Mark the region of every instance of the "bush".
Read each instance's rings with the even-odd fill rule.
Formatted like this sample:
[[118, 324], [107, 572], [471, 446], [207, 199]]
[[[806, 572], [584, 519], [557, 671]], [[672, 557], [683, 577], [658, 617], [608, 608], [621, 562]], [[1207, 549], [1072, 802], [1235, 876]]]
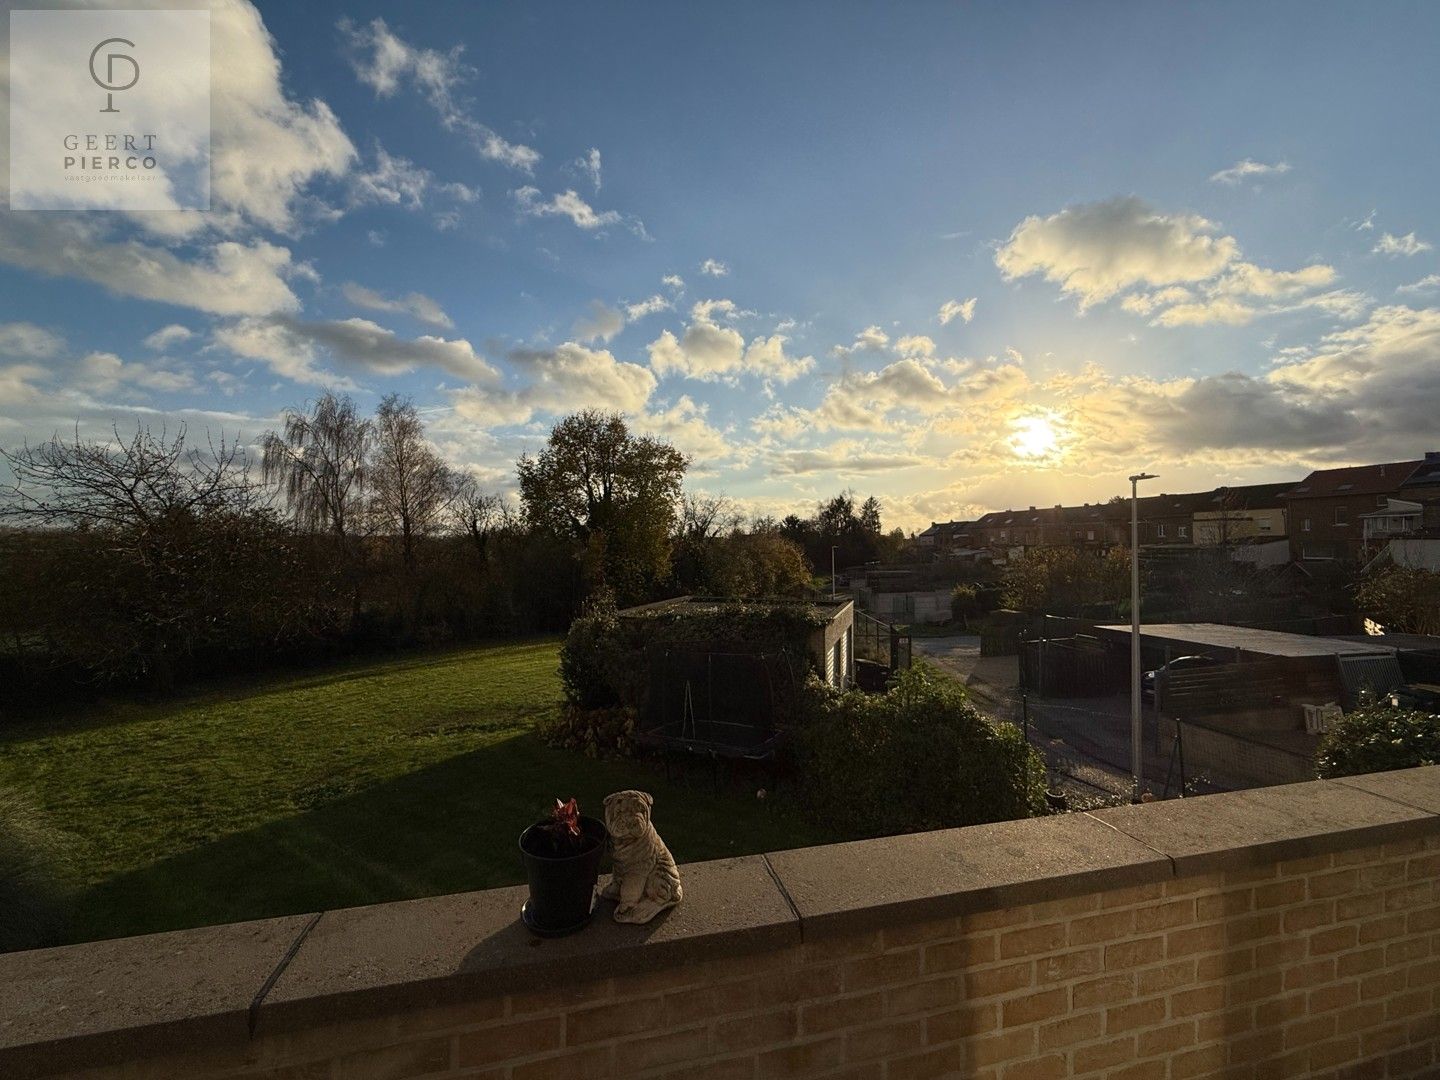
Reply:
[[879, 835], [968, 825], [1034, 816], [1045, 812], [1045, 770], [1042, 762], [1015, 727], [993, 723], [971, 705], [962, 685], [919, 665], [901, 674], [892, 688], [882, 695], [834, 691], [813, 679], [807, 689], [809, 705], [797, 745], [803, 789], [814, 810], [839, 829], [858, 835]]
[[965, 583], [956, 584], [950, 596], [951, 615], [952, 621], [968, 627], [970, 618], [980, 614], [979, 592], [976, 585]]
[[586, 709], [575, 705], [567, 705], [557, 715], [539, 720], [536, 729], [541, 740], [552, 747], [580, 751], [592, 758], [620, 756], [629, 758], [634, 752], [633, 738], [637, 717], [633, 710], [622, 706]]
[[585, 611], [572, 622], [560, 652], [560, 673], [567, 701], [583, 709], [607, 708], [619, 704], [615, 675], [620, 659], [619, 623], [613, 598], [602, 592], [587, 605]]
[[1370, 705], [1358, 708], [1336, 721], [1322, 738], [1316, 754], [1317, 774], [1324, 778], [1352, 775], [1440, 763], [1440, 715], [1399, 709], [1381, 705]]
[[68, 897], [62, 876], [65, 862], [63, 841], [59, 835], [43, 823], [38, 814], [12, 791], [0, 787], [0, 952], [37, 948], [57, 944], [61, 939], [67, 921]]

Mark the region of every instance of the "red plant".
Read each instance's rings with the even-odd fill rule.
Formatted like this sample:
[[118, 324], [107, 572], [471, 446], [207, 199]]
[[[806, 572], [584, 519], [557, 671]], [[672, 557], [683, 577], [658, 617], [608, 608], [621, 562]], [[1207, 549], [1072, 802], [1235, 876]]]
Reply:
[[549, 820], [539, 827], [549, 836], [552, 849], [556, 854], [575, 853], [580, 849], [583, 840], [578, 803], [573, 797], [564, 803], [557, 798]]

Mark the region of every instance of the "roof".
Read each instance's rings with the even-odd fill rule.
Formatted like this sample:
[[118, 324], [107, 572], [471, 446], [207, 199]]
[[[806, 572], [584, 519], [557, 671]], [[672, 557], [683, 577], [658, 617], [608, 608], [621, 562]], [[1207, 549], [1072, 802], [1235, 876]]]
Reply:
[[669, 599], [622, 609], [616, 613], [619, 618], [646, 618], [666, 614], [703, 616], [721, 613], [728, 610], [791, 609], [806, 611], [826, 623], [854, 604], [850, 596], [839, 596], [833, 599], [826, 598], [806, 599], [778, 598], [758, 600], [685, 595]]
[[[1154, 642], [1206, 648], [1238, 650], [1252, 655], [1289, 658], [1387, 654], [1395, 652], [1391, 647], [1344, 640], [1213, 623], [1171, 623], [1142, 625], [1141, 638]], [[1128, 624], [1101, 626], [1096, 629], [1129, 638], [1131, 628]]]
[[1351, 495], [1379, 495], [1394, 492], [1420, 467], [1426, 463], [1420, 460], [1412, 460], [1314, 471], [1289, 491], [1286, 498], [1292, 500], [1301, 499], [1339, 497]]
[[1425, 459], [1403, 483], [1402, 487], [1411, 487], [1440, 484], [1440, 453], [1427, 453]]
[[1211, 492], [1210, 505], [1204, 509], [1216, 511], [1279, 508], [1283, 506], [1283, 496], [1296, 486], [1297, 480], [1278, 483], [1220, 487]]

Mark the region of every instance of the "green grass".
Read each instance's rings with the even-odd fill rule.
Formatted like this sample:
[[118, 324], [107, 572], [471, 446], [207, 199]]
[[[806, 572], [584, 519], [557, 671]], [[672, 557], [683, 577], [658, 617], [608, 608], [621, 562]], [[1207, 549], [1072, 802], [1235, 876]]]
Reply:
[[555, 641], [482, 647], [332, 668], [320, 674], [250, 681], [162, 702], [132, 699], [95, 706], [73, 715], [12, 725], [0, 735], [0, 785], [20, 790], [50, 825], [68, 834], [79, 889], [72, 937], [82, 940], [514, 884], [524, 879], [515, 840], [554, 796], [578, 796], [584, 809], [597, 813], [605, 793], [640, 786], [656, 796], [656, 823], [679, 860], [688, 861], [800, 846], [831, 839], [781, 800], [756, 801], [751, 788], [714, 790], [707, 772], [668, 782], [657, 766], [596, 760], [546, 747], [530, 732], [535, 719], [561, 707]]

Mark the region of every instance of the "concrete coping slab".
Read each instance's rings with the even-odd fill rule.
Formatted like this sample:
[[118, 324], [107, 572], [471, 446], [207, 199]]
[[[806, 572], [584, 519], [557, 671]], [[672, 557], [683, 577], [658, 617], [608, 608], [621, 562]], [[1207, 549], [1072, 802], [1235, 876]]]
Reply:
[[1325, 780], [1307, 782], [1092, 811], [1090, 816], [1168, 856], [1174, 863], [1176, 875], [1186, 875], [1313, 856], [1345, 848], [1382, 843], [1437, 830], [1440, 824], [1435, 814], [1347, 783]]
[[1063, 898], [1088, 891], [1151, 882], [1171, 876], [1170, 861], [1143, 844], [1081, 813], [881, 838], [770, 854], [770, 863], [795, 904], [807, 935], [866, 930], [896, 923], [944, 917]]
[[316, 915], [294, 916], [94, 942], [73, 946], [0, 954], [0, 1077], [22, 1077], [147, 1056], [206, 1043], [243, 1043], [248, 1035], [251, 1005]]
[[1440, 766], [1425, 766], [1414, 768], [1335, 779], [1333, 783], [1349, 786], [1378, 796], [1435, 814], [1440, 814]]
[[619, 924], [612, 919], [613, 903], [599, 901], [591, 926], [569, 937], [542, 939], [531, 935], [518, 920], [528, 890], [522, 886], [335, 911], [324, 915], [266, 997], [259, 1013], [258, 1030], [263, 1033], [403, 1008], [448, 1004], [497, 994], [579, 982], [799, 944], [800, 925], [761, 855], [683, 865], [684, 902], [643, 926]]

